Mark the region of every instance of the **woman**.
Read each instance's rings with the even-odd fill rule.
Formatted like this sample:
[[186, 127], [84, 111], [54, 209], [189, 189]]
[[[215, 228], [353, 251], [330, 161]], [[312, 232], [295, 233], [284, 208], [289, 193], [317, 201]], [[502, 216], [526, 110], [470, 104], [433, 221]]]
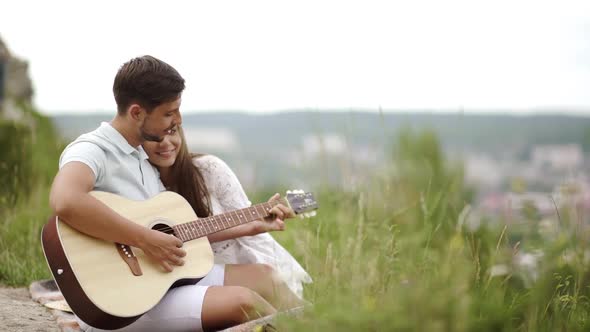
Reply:
[[[280, 214], [279, 218], [255, 221], [228, 229], [208, 236], [214, 252], [216, 265], [203, 281], [196, 285], [215, 286], [241, 286], [252, 290], [278, 310], [302, 305], [302, 283], [311, 282], [311, 278], [289, 253], [266, 232], [285, 229], [283, 218], [288, 216]], [[236, 176], [222, 160], [212, 155], [195, 155], [189, 153], [181, 128], [172, 128], [162, 142], [145, 142], [143, 147], [149, 157], [150, 162], [159, 169], [161, 179], [165, 187], [182, 195], [191, 205], [199, 218], [247, 207], [251, 204]], [[222, 327], [215, 319], [209, 322], [210, 317], [216, 318], [207, 307], [208, 302], [213, 301], [208, 290], [203, 301], [202, 322], [203, 327]], [[280, 195], [276, 194], [270, 200], [278, 199]], [[215, 301], [224, 302], [218, 295]], [[278, 214], [289, 213], [278, 210]]]

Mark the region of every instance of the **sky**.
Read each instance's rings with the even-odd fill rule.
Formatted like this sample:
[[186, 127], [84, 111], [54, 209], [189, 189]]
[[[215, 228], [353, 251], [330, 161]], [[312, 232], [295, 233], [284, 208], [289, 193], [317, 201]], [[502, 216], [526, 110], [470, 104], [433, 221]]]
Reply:
[[277, 0], [197, 1], [64, 1], [5, 0], [0, 5], [0, 36], [15, 55], [28, 61], [35, 89], [35, 105], [45, 114], [96, 112], [115, 112], [112, 84], [117, 70], [127, 60], [147, 53], [173, 65], [187, 81], [182, 103], [182, 111], [242, 110], [252, 112], [267, 112], [296, 109], [324, 109], [411, 110], [485, 112], [500, 110], [504, 112], [535, 112], [565, 110], [569, 113], [590, 113], [590, 1], [497, 0], [493, 1], [455, 0], [370, 1]]

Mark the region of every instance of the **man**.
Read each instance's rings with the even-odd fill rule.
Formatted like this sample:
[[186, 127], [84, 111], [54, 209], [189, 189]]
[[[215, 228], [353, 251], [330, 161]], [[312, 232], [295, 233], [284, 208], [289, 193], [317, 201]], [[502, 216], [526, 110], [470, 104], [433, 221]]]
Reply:
[[[97, 190], [111, 192], [133, 200], [149, 199], [164, 190], [157, 169], [150, 164], [141, 144], [146, 141], [161, 141], [182, 122], [180, 111], [184, 80], [172, 66], [150, 55], [131, 59], [120, 68], [114, 80], [113, 91], [117, 106], [117, 114], [110, 123], [103, 123], [95, 131], [82, 135], [65, 149], [60, 159], [60, 169], [54, 180], [50, 195], [50, 205], [60, 219], [79, 231], [104, 240], [125, 244], [139, 248], [166, 271], [172, 271], [174, 267], [182, 265], [186, 253], [182, 248], [182, 241], [173, 236], [141, 226], [123, 217], [90, 195], [90, 191]], [[277, 311], [258, 294], [235, 281], [232, 286], [225, 286], [222, 273], [221, 284], [206, 281], [210, 276], [220, 271], [217, 264], [210, 273], [196, 285], [179, 287], [169, 291], [159, 304], [124, 330], [182, 330], [217, 329], [244, 322], [256, 315], [267, 315]], [[293, 216], [292, 211], [279, 204], [271, 211], [280, 219]], [[269, 270], [255, 268], [255, 264], [245, 270], [266, 278]], [[207, 292], [207, 285], [221, 285]], [[97, 331], [82, 322], [83, 329]]]

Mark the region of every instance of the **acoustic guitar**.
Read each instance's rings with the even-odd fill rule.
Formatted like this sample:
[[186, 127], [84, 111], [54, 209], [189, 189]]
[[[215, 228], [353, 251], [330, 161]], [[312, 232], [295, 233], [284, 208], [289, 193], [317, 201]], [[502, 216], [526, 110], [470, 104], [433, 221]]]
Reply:
[[269, 216], [269, 210], [278, 203], [288, 206], [300, 217], [315, 215], [318, 205], [312, 194], [301, 191], [288, 191], [285, 197], [273, 202], [269, 202], [205, 218], [198, 218], [188, 202], [181, 196], [173, 192], [163, 192], [146, 201], [133, 201], [111, 193], [94, 191], [90, 194], [126, 218], [146, 227], [173, 235], [184, 242], [183, 248], [187, 253], [184, 266], [176, 266], [172, 272], [167, 272], [158, 264], [147, 257], [141, 249], [98, 239], [79, 232], [55, 216], [49, 219], [42, 232], [42, 245], [47, 262], [55, 280], [66, 301], [76, 315], [86, 323], [96, 328], [112, 330], [129, 325], [157, 304], [171, 287], [194, 284], [207, 275], [214, 263], [213, 254], [207, 235]]

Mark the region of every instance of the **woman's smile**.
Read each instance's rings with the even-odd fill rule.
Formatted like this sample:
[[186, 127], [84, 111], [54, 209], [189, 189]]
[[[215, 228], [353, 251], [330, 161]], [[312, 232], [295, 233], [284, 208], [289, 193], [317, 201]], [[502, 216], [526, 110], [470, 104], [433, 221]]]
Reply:
[[157, 155], [165, 159], [167, 159], [174, 156], [176, 150], [177, 149], [173, 148], [168, 150], [156, 152]]

